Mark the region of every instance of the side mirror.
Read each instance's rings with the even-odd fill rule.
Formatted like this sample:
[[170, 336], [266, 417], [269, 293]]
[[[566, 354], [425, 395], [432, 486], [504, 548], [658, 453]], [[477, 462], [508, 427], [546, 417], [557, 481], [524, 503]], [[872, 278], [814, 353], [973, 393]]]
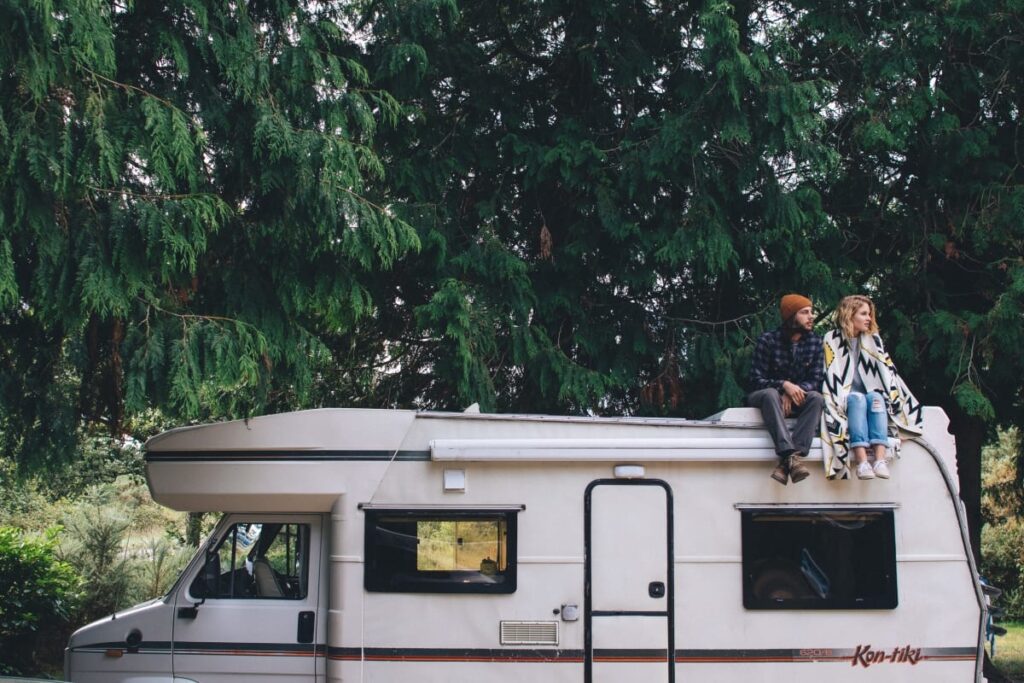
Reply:
[[129, 652], [138, 652], [140, 646], [143, 640], [142, 632], [137, 628], [133, 628], [128, 633], [125, 638], [126, 647]]
[[183, 606], [178, 608], [177, 617], [183, 619], [196, 619], [198, 612], [198, 607], [204, 603], [208, 597], [217, 595], [219, 589], [220, 567], [219, 553], [209, 548], [205, 552], [204, 564], [190, 586], [189, 591], [193, 597], [199, 597], [199, 602], [187, 607]]

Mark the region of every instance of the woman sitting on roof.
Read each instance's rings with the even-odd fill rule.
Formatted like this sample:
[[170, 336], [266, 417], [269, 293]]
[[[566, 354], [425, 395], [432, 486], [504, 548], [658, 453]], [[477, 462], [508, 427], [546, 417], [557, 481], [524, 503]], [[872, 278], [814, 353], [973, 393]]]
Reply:
[[[825, 376], [822, 389], [824, 401], [821, 435], [826, 477], [848, 479], [853, 466], [859, 479], [890, 478], [886, 453], [892, 436], [898, 456], [900, 429], [917, 436], [921, 433], [923, 421], [921, 406], [900, 377], [890, 356], [884, 349], [877, 325], [874, 304], [867, 296], [853, 295], [841, 300], [835, 313], [836, 328], [824, 336]], [[873, 457], [873, 464], [868, 457], [869, 448]], [[853, 461], [848, 460], [852, 449]]]

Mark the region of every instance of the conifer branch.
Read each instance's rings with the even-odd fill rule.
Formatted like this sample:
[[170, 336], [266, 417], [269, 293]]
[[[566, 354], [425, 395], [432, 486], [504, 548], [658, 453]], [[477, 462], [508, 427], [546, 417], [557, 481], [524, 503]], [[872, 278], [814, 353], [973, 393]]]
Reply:
[[375, 203], [347, 187], [342, 187], [341, 189], [355, 199], [367, 205], [385, 216], [390, 217], [389, 211], [385, 208]]
[[175, 201], [192, 198], [206, 198], [219, 199], [219, 196], [213, 193], [189, 193], [167, 194], [140, 193], [124, 189], [106, 188], [91, 185], [87, 185], [88, 189], [98, 192], [113, 195], [125, 195], [137, 199], [149, 201]]
[[[175, 104], [140, 87], [124, 83], [114, 80], [99, 73], [80, 63], [79, 67], [93, 76], [94, 79], [105, 82], [110, 85], [131, 92], [136, 92], [146, 97], [149, 97], [163, 104], [169, 108], [181, 111]], [[186, 114], [182, 110], [181, 114]]]
[[717, 327], [723, 327], [731, 325], [738, 325], [742, 321], [760, 316], [767, 312], [771, 308], [770, 304], [757, 311], [739, 316], [731, 319], [719, 321], [713, 321], [676, 317], [665, 315], [664, 319], [674, 322], [705, 326], [714, 328]]
[[[258, 334], [259, 332], [255, 325], [239, 319], [222, 316], [181, 313], [177, 313], [166, 309], [153, 302], [142, 297], [137, 297], [138, 300], [146, 306], [166, 315], [185, 321], [192, 320], [219, 323], [225, 322], [244, 326], [252, 330]], [[149, 316], [147, 311], [146, 319], [147, 325]]]

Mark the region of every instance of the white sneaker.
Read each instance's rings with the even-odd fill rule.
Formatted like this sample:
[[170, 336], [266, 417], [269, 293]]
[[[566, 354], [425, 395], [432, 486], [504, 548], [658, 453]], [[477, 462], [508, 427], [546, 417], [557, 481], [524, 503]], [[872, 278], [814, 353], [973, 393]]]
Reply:
[[866, 461], [864, 461], [858, 464], [856, 473], [858, 478], [863, 480], [870, 479], [874, 479], [876, 475], [870, 463]]
[[874, 475], [879, 478], [886, 479], [890, 479], [890, 473], [885, 459], [881, 459], [876, 461], [873, 468]]

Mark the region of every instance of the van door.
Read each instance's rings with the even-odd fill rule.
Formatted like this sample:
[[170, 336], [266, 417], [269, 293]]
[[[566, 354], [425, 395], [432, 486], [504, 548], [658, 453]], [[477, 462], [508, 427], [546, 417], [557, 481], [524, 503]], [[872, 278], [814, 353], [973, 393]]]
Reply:
[[256, 679], [295, 683], [313, 683], [316, 679], [316, 623], [318, 619], [321, 546], [321, 517], [313, 515], [285, 515], [232, 514], [223, 519], [200, 561], [194, 563], [177, 590], [173, 634], [173, 676], [208, 683], [239, 683]]
[[671, 489], [665, 481], [641, 479], [606, 479], [594, 481], [588, 486], [585, 496], [584, 683], [608, 683], [616, 681], [674, 682], [674, 635], [673, 526]]

